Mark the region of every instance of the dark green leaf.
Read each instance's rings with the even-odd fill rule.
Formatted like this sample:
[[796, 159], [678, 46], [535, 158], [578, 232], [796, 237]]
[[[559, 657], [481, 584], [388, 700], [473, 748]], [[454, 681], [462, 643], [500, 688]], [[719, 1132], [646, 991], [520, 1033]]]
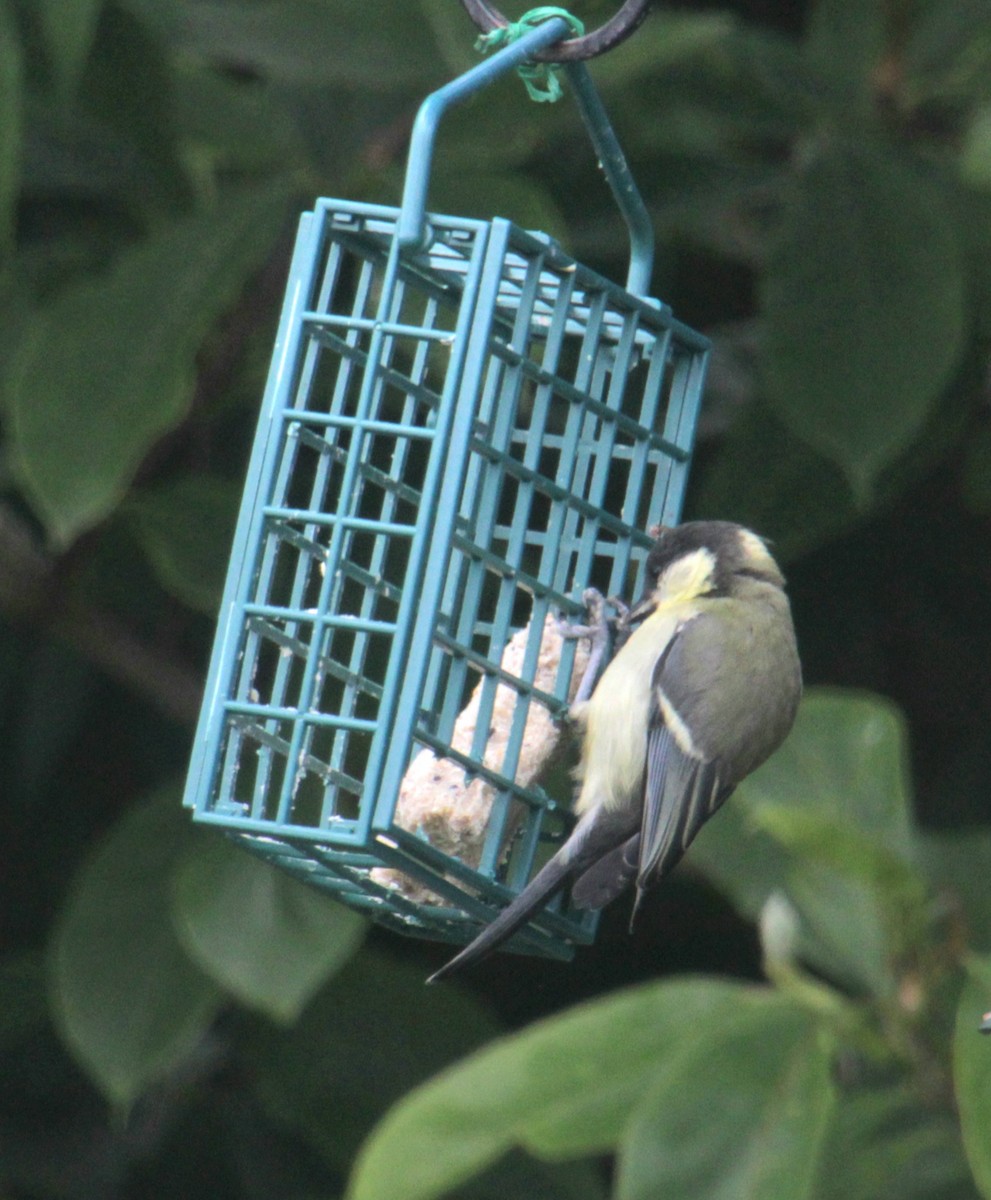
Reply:
[[739, 788], [746, 805], [779, 804], [835, 819], [837, 823], [862, 833], [867, 839], [906, 862], [915, 856], [915, 837], [912, 816], [906, 722], [900, 710], [886, 698], [865, 692], [826, 688], [808, 689], [791, 734], [777, 754]]
[[768, 1004], [786, 1007], [786, 1003], [763, 989], [711, 980], [688, 979], [631, 989], [577, 1008], [493, 1044], [404, 1097], [375, 1130], [360, 1154], [348, 1194], [350, 1200], [433, 1200], [495, 1161], [514, 1145], [522, 1145], [538, 1155], [557, 1159], [604, 1151], [617, 1145], [631, 1116], [659, 1072], [669, 1071], [682, 1055], [742, 1012]]
[[869, 984], [877, 994], [892, 994], [897, 986], [892, 966], [907, 957], [928, 926], [928, 892], [923, 877], [884, 846], [832, 817], [783, 805], [761, 804], [752, 810], [752, 820], [788, 852], [787, 892], [802, 914], [814, 940], [838, 961], [854, 968], [859, 979]]
[[56, 300], [33, 316], [8, 376], [11, 448], [20, 478], [55, 542], [64, 544], [108, 515], [121, 500], [139, 463], [155, 440], [182, 420], [191, 399], [197, 349], [207, 330], [232, 303], [273, 241], [286, 209], [282, 184], [246, 189], [217, 211], [174, 223], [120, 255], [109, 273], [67, 288]]
[[21, 811], [37, 810], [45, 805], [78, 738], [83, 735], [91, 718], [94, 693], [99, 686], [91, 666], [61, 642], [49, 641], [34, 647], [19, 685], [16, 702], [16, 721], [8, 722], [6, 736], [6, 758], [9, 765], [7, 784]]
[[902, 84], [907, 102], [918, 104], [935, 101], [966, 102], [989, 95], [988, 77], [991, 66], [991, 13], [985, 0], [954, 0], [953, 4], [940, 0], [921, 0], [916, 9], [901, 55]]
[[435, 40], [438, 54], [442, 59], [449, 74], [453, 76], [461, 74], [476, 65], [478, 61], [478, 52], [474, 47], [474, 40], [471, 36], [470, 27], [465, 24], [465, 11], [460, 7], [451, 6], [446, 0], [418, 0], [416, 5], [422, 21], [430, 28]]
[[0, 0], [0, 250], [6, 251], [13, 240], [16, 204], [20, 186], [23, 125], [23, 94], [24, 84], [22, 55], [16, 24], [7, 0]]
[[804, 1200], [811, 1196], [826, 1124], [833, 1100], [829, 1058], [809, 1017], [769, 995], [764, 1004], [752, 1004], [716, 1027], [701, 1027], [690, 1045], [658, 1079], [637, 1108], [621, 1144], [616, 1200], [662, 1200], [674, 1196], [690, 1196], [695, 1200], [721, 1200], [725, 1197], [754, 1197], [763, 1200]]
[[178, 937], [193, 960], [225, 989], [248, 1006], [286, 1024], [295, 1019], [323, 982], [355, 954], [367, 925], [357, 914], [219, 837], [202, 836], [182, 855], [175, 878], [173, 912]]
[[991, 105], [984, 105], [976, 110], [967, 126], [961, 150], [961, 172], [967, 183], [984, 189], [991, 188]]
[[[512, 76], [496, 82], [481, 93], [454, 107], [446, 114], [438, 137], [435, 154], [435, 169], [448, 175], [464, 172], [469, 162], [474, 169], [491, 174], [509, 168], [517, 168], [539, 156], [552, 128], [571, 127], [568, 118], [574, 119], [574, 114], [559, 107], [549, 113], [547, 105], [535, 105], [529, 99], [519, 80]], [[458, 211], [435, 204], [442, 211]]]
[[910, 1087], [893, 1086], [841, 1092], [833, 1109], [814, 1193], [815, 1200], [931, 1200], [972, 1200], [974, 1192], [957, 1125], [952, 1115], [924, 1102]]
[[110, 1101], [127, 1108], [146, 1088], [173, 1070], [195, 1047], [214, 1018], [223, 994], [186, 956], [175, 935], [171, 919], [169, 889], [176, 857], [190, 833], [176, 794], [171, 791], [130, 811], [97, 847], [76, 876], [56, 926], [50, 950], [50, 985], [55, 1018], [65, 1042]]
[[[735, 170], [746, 175], [761, 157], [780, 162], [779, 142], [796, 134], [816, 113], [819, 101], [794, 40], [755, 25], [725, 25], [725, 16], [713, 13], [690, 16], [684, 53], [673, 56], [662, 68], [650, 65], [628, 81], [624, 90], [615, 97], [620, 100], [619, 127], [631, 149], [691, 153], [701, 164], [710, 161], [720, 164], [729, 176]], [[654, 29], [663, 40], [665, 27], [656, 28], [653, 17], [633, 41], [647, 58], [644, 32]], [[602, 64], [606, 73], [623, 71], [612, 54]], [[667, 57], [658, 42], [653, 42], [655, 59]], [[599, 80], [598, 64], [593, 72]]]
[[606, 90], [627, 85], [636, 87], [646, 78], [655, 77], [669, 72], [675, 65], [687, 63], [697, 69], [700, 53], [713, 48], [724, 48], [733, 37], [746, 36], [733, 15], [722, 11], [700, 12], [654, 9], [649, 19], [623, 47], [620, 53], [604, 55], [594, 66], [594, 78], [597, 87]]
[[703, 468], [690, 494], [691, 514], [719, 514], [722, 518], [735, 520], [771, 538], [780, 557], [787, 560], [809, 552], [852, 525], [859, 518], [849, 486], [838, 468], [788, 430], [786, 425], [759, 403], [754, 403], [743, 413], [720, 443], [713, 460]]
[[254, 170], [273, 168], [289, 169], [305, 159], [302, 139], [286, 98], [260, 81], [233, 78], [211, 68], [185, 63], [174, 80], [176, 125], [184, 141], [211, 166], [229, 169]]
[[834, 101], [834, 110], [844, 122], [869, 119], [875, 102], [876, 69], [885, 49], [885, 13], [882, 5], [871, 3], [850, 5], [846, 0], [817, 0], [812, 8], [804, 46], [807, 59], [823, 86], [823, 90]]
[[182, 30], [186, 48], [198, 56], [283, 81], [303, 81], [329, 85], [348, 85], [364, 89], [389, 90], [429, 82], [444, 82], [443, 64], [432, 31], [415, 4], [397, 5], [390, 0], [366, 0], [360, 5], [311, 0], [284, 0], [279, 4], [242, 3], [238, 0], [205, 0], [186, 6]]
[[237, 485], [210, 476], [191, 476], [151, 489], [146, 489], [129, 498], [124, 510], [162, 585], [189, 606], [212, 616], [218, 609], [225, 579], [241, 492]]
[[44, 965], [39, 954], [22, 952], [6, 954], [0, 961], [0, 1052], [15, 1043], [27, 1034], [45, 1023], [47, 1015]]
[[[903, 717], [890, 703], [869, 694], [818, 689], [806, 694], [792, 734], [773, 758], [743, 784], [721, 814], [704, 828], [690, 851], [690, 859], [726, 891], [744, 914], [755, 918], [772, 892], [785, 892], [801, 915], [801, 951], [814, 965], [843, 980], [885, 992], [895, 986], [890, 967], [901, 942], [916, 933], [924, 886], [912, 866], [916, 851], [906, 764], [906, 737]], [[889, 888], [894, 876], [899, 889]]]
[[164, 43], [135, 15], [112, 3], [102, 9], [93, 47], [80, 82], [79, 93], [80, 109], [114, 137], [119, 155], [140, 164], [144, 175], [142, 191], [135, 198], [144, 208], [156, 212], [169, 211], [172, 206], [187, 205], [192, 195], [177, 140], [173, 114], [172, 60]]
[[968, 964], [968, 979], [959, 1002], [953, 1052], [954, 1085], [967, 1158], [982, 1196], [991, 1198], [991, 1139], [987, 1136], [991, 1123], [991, 1045], [987, 1036], [977, 1032], [984, 1016], [991, 1007], [991, 958], [974, 956]]
[[924, 831], [921, 841], [921, 855], [936, 888], [953, 899], [959, 906], [966, 924], [968, 945], [983, 952], [991, 949], [991, 831], [987, 827], [960, 830]]
[[970, 511], [982, 516], [991, 516], [991, 428], [983, 427], [971, 437], [965, 449], [961, 485], [962, 499]]
[[785, 425], [842, 469], [860, 503], [868, 501], [877, 475], [914, 442], [960, 362], [966, 326], [965, 283], [961, 247], [946, 196], [932, 179], [877, 145], [833, 142], [812, 151], [797, 180], [762, 287], [765, 325], [761, 362], [769, 401]]
[[298, 1128], [333, 1164], [346, 1171], [356, 1149], [383, 1111], [425, 1078], [495, 1035], [499, 1028], [474, 1000], [453, 988], [426, 988], [422, 969], [400, 965], [367, 950], [356, 956], [321, 990], [290, 1030], [279, 1030], [268, 1024], [254, 1024], [245, 1046], [245, 1054], [262, 1101], [277, 1119]]
[[44, 38], [46, 53], [59, 89], [64, 96], [70, 96], [75, 90], [92, 46], [104, 0], [35, 0], [35, 14]]

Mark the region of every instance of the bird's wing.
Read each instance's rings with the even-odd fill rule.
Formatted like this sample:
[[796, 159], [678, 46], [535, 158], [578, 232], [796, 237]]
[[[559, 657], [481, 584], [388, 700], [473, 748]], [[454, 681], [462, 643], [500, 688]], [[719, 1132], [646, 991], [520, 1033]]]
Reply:
[[[657, 665], [652, 682], [652, 702], [649, 722], [643, 802], [643, 816], [637, 874], [637, 900], [677, 863], [702, 826], [730, 794], [734, 781], [721, 778], [721, 763], [705, 758], [704, 752], [693, 743], [691, 727], [670, 697], [672, 691], [678, 696], [678, 689], [673, 685], [682, 657], [691, 644], [705, 645], [705, 617], [698, 617], [682, 627]], [[699, 683], [704, 691], [706, 681], [702, 679]]]
[[729, 794], [720, 782], [718, 765], [683, 751], [664, 722], [659, 718], [648, 733], [648, 752], [643, 803], [643, 823], [637, 875], [638, 892], [650, 888], [677, 863], [701, 827]]

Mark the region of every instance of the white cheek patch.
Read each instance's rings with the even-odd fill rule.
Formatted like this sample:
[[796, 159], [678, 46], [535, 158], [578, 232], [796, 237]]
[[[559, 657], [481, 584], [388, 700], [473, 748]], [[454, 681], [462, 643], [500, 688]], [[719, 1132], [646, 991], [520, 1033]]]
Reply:
[[760, 568], [766, 570], [770, 569], [774, 574], [778, 574], [778, 569], [765, 544], [758, 536], [747, 530], [741, 530], [738, 536], [742, 548], [746, 558]]
[[661, 604], [673, 601], [678, 602], [692, 599], [708, 590], [714, 575], [716, 562], [715, 555], [707, 548], [700, 548], [676, 560], [661, 575], [656, 592], [657, 602]]

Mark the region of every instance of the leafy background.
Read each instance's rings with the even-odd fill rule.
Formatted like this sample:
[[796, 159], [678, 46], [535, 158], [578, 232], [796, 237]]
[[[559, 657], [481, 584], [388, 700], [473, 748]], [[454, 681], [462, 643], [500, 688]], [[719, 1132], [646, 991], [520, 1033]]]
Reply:
[[[412, 116], [423, 94], [475, 62], [472, 31], [456, 0], [0, 0], [0, 798], [5, 816], [0, 855], [0, 1191], [16, 1198], [501, 1196], [638, 1200], [676, 1196], [810, 1200], [991, 1196], [991, 1048], [975, 1031], [991, 999], [991, 740], [991, 411], [991, 12], [985, 0], [834, 0], [780, 5], [760, 0], [658, 6], [635, 38], [591, 67], [650, 206], [660, 242], [654, 290], [716, 343], [688, 512], [743, 520], [773, 538], [788, 573], [810, 689], [792, 739], [705, 831], [686, 863], [656, 896], [632, 938], [622, 903], [606, 915], [599, 941], [568, 967], [500, 957], [456, 987], [422, 987], [444, 951], [380, 932], [187, 822], [177, 807], [231, 528], [298, 214], [317, 194], [395, 203]], [[431, 201], [439, 211], [507, 216], [560, 237], [582, 260], [622, 278], [625, 239], [570, 105], [535, 106], [509, 80], [452, 115], [443, 128]], [[591, 23], [614, 9], [606, 0], [574, 6]]]

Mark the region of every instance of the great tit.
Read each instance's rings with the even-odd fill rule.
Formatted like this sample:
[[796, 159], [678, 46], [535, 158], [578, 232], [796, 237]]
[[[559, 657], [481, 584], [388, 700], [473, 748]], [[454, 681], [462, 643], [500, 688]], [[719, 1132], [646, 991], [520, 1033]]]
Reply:
[[572, 903], [580, 909], [599, 909], [635, 882], [635, 915], [646, 891], [674, 867], [702, 826], [741, 781], [776, 751], [793, 724], [802, 689], [800, 662], [784, 579], [762, 538], [730, 521], [700, 521], [658, 530], [646, 563], [647, 591], [618, 622], [625, 637], [588, 699], [571, 711], [583, 736], [575, 810], [579, 818], [569, 838], [519, 895], [476, 939], [430, 978], [432, 983], [489, 955], [569, 883]]

